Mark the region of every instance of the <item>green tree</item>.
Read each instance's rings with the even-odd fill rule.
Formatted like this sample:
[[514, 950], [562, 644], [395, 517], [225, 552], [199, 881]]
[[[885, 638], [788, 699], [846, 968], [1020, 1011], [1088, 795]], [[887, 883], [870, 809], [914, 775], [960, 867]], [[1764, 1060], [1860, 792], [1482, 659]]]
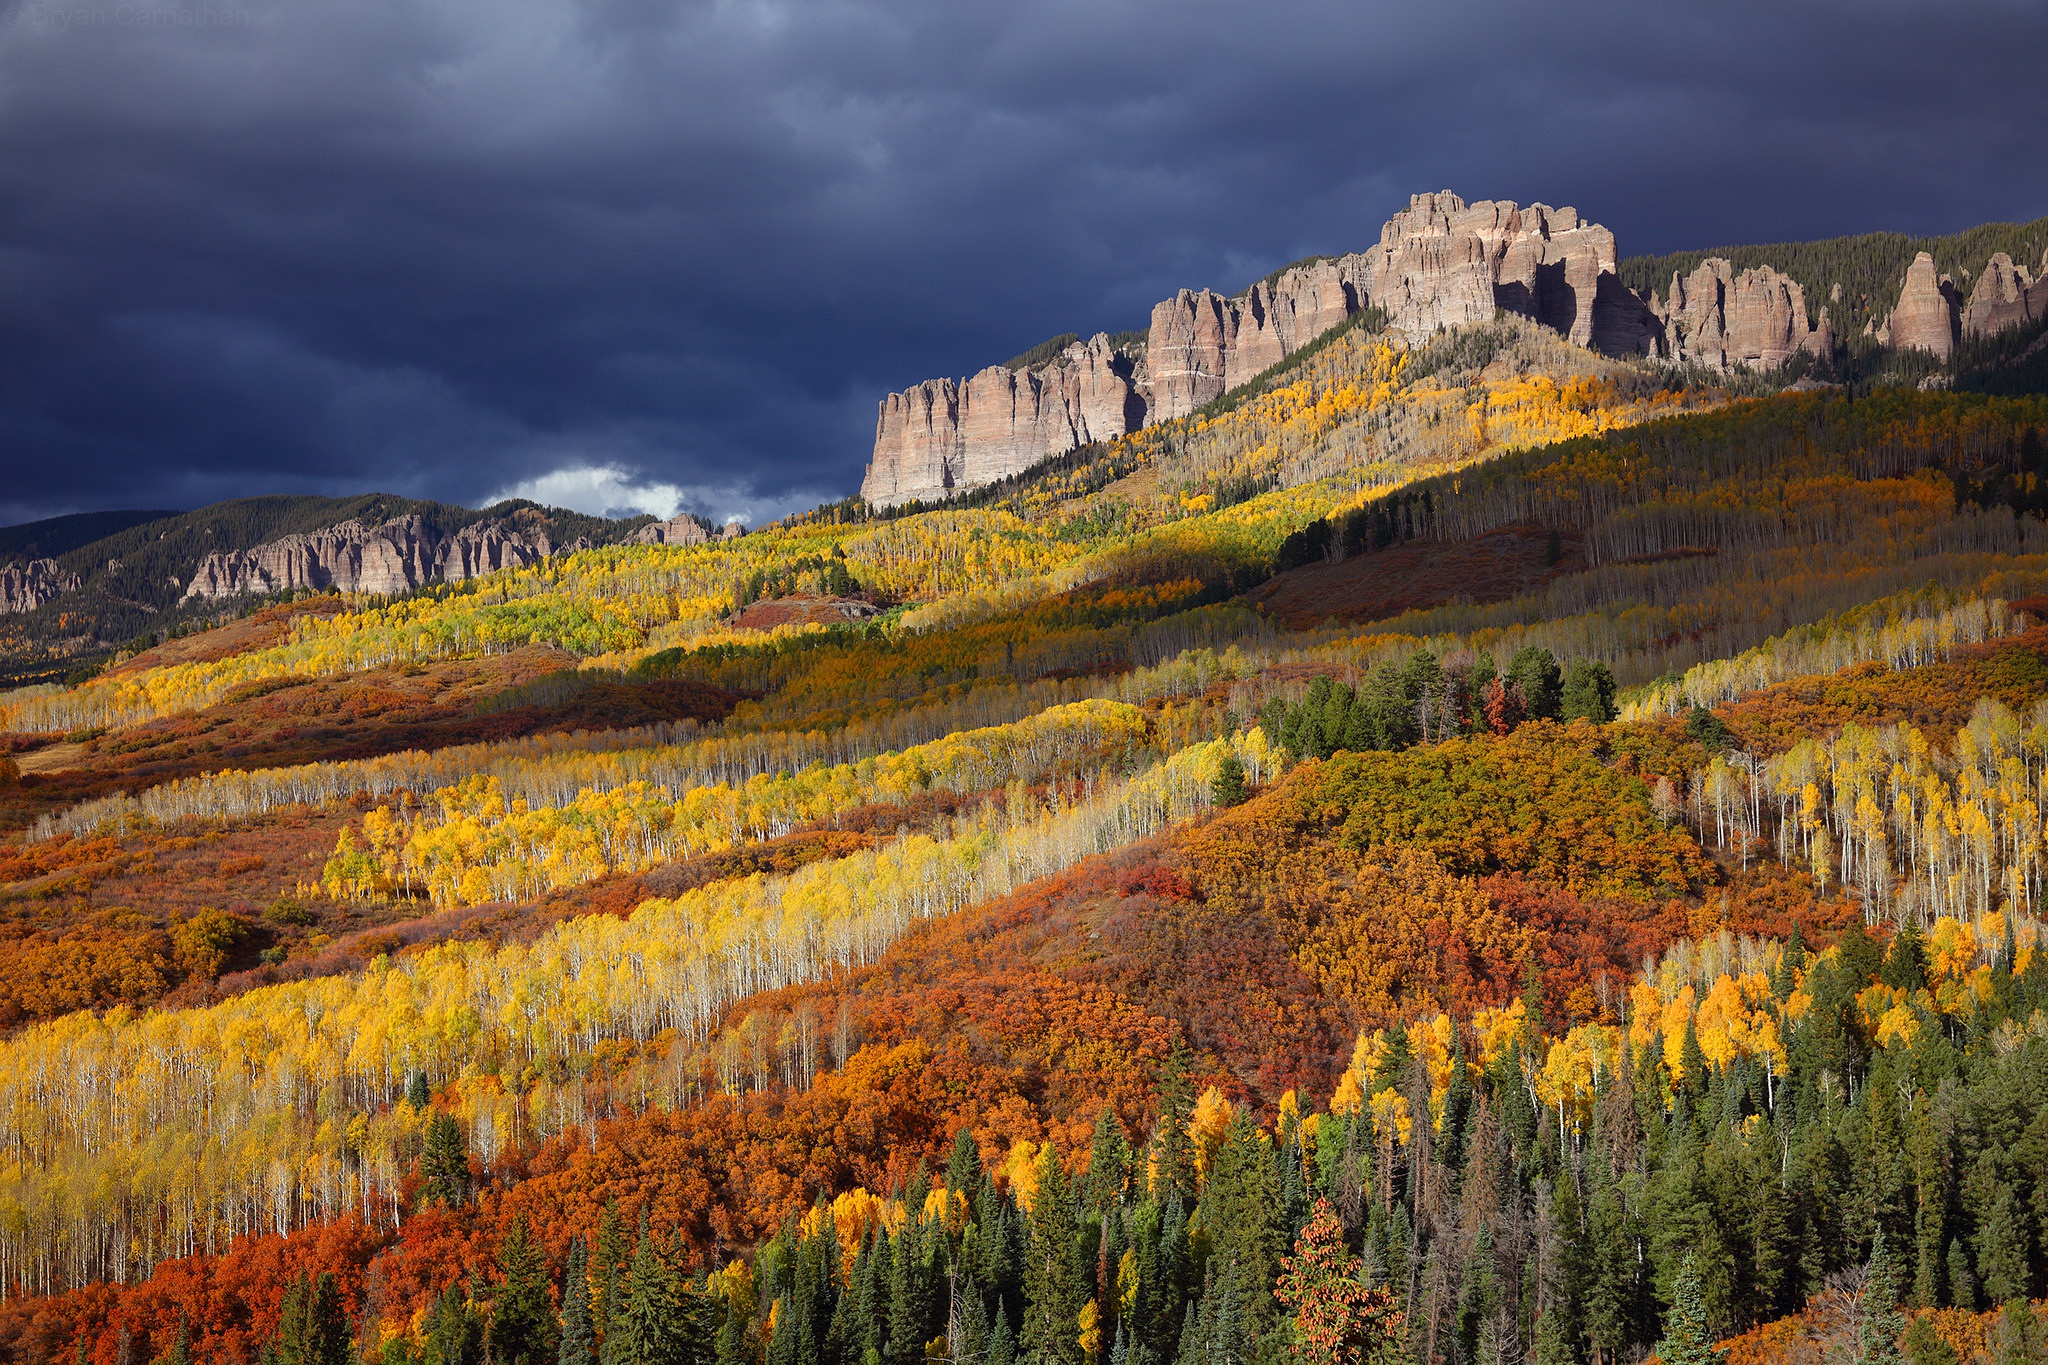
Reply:
[[284, 1295], [274, 1353], [279, 1365], [349, 1365], [353, 1347], [336, 1277], [331, 1271], [295, 1278]]
[[1561, 677], [1557, 659], [1548, 649], [1538, 646], [1526, 646], [1512, 657], [1506, 676], [1508, 680], [1520, 688], [1525, 715], [1533, 719], [1558, 719], [1560, 712]]
[[611, 1315], [622, 1299], [625, 1269], [630, 1253], [623, 1222], [614, 1199], [608, 1200], [600, 1214], [595, 1247], [595, 1262], [591, 1269], [593, 1283], [593, 1325], [599, 1342], [609, 1336]]
[[617, 1310], [601, 1356], [605, 1365], [708, 1365], [715, 1349], [708, 1305], [703, 1295], [677, 1282], [677, 1276], [661, 1254], [654, 1237], [647, 1231], [644, 1225], [625, 1281], [623, 1298]]
[[1122, 1205], [1130, 1181], [1131, 1151], [1121, 1123], [1113, 1111], [1105, 1109], [1099, 1117], [1091, 1142], [1088, 1168], [1082, 1179], [1082, 1207], [1098, 1214], [1106, 1214]]
[[1025, 1270], [1025, 1316], [1019, 1356], [1038, 1365], [1080, 1365], [1084, 1358], [1079, 1343], [1079, 1315], [1089, 1296], [1077, 1246], [1078, 1227], [1066, 1174], [1054, 1145], [1048, 1142], [1039, 1154], [1038, 1184], [1029, 1213], [1027, 1260]]
[[558, 1365], [595, 1365], [596, 1356], [587, 1253], [584, 1244], [580, 1238], [572, 1243], [565, 1273], [561, 1319], [561, 1330], [557, 1356]]
[[1665, 1365], [1720, 1365], [1727, 1353], [1716, 1348], [1709, 1332], [1700, 1279], [1694, 1255], [1687, 1252], [1680, 1264], [1675, 1281], [1673, 1303], [1666, 1320], [1665, 1336], [1655, 1349]]
[[422, 1187], [421, 1198], [423, 1202], [440, 1202], [453, 1207], [467, 1203], [470, 1181], [467, 1146], [460, 1124], [453, 1117], [437, 1111], [428, 1122], [421, 1160]]
[[498, 1253], [499, 1284], [495, 1292], [488, 1338], [493, 1365], [545, 1365], [549, 1357], [555, 1355], [559, 1344], [550, 1303], [548, 1274], [542, 1250], [530, 1237], [524, 1214], [515, 1214], [505, 1234]]
[[1899, 1343], [1907, 1325], [1898, 1308], [1898, 1270], [1887, 1248], [1884, 1233], [1881, 1226], [1876, 1233], [1861, 1300], [1857, 1365], [1904, 1365]]
[[1242, 804], [1250, 794], [1246, 771], [1242, 762], [1234, 752], [1226, 752], [1219, 764], [1211, 789], [1213, 803], [1218, 807], [1227, 808]]
[[424, 1365], [480, 1365], [484, 1352], [484, 1325], [468, 1296], [461, 1287], [451, 1284], [444, 1291], [430, 1311], [425, 1324], [422, 1358]]
[[1560, 699], [1560, 718], [1566, 722], [1581, 718], [1600, 724], [1611, 722], [1616, 716], [1615, 702], [1616, 684], [1610, 669], [1604, 662], [1578, 657], [1565, 669]]

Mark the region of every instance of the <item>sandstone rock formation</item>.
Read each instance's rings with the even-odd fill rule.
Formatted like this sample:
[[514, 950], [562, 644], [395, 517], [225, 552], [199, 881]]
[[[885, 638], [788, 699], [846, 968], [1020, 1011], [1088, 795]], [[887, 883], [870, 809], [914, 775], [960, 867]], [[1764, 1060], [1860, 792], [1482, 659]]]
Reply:
[[61, 570], [55, 560], [44, 558], [30, 561], [24, 566], [9, 564], [0, 567], [0, 614], [18, 613], [31, 611], [67, 592], [76, 590], [81, 584], [77, 575]]
[[879, 506], [946, 496], [958, 489], [984, 484], [1086, 443], [1125, 434], [1143, 420], [1136, 358], [1113, 349], [1106, 335], [1099, 334], [1087, 342], [1076, 343], [1045, 366], [1019, 370], [994, 365], [963, 381], [932, 380], [883, 400], [878, 417], [874, 454], [862, 487], [862, 497]]
[[1615, 240], [1608, 228], [1583, 221], [1575, 209], [1533, 204], [1525, 208], [1508, 201], [1480, 201], [1468, 205], [1453, 193], [1414, 195], [1408, 208], [1384, 225], [1379, 246], [1367, 254], [1366, 287], [1372, 305], [1387, 309], [1392, 329], [1414, 336], [1492, 319], [1496, 307], [1526, 316], [1569, 337], [1574, 343], [1614, 354], [1644, 352], [1648, 335], [1640, 302], [1618, 284]]
[[1833, 347], [1832, 327], [1824, 306], [1816, 323], [1810, 323], [1801, 285], [1767, 265], [1736, 273], [1728, 260], [1717, 257], [1706, 260], [1689, 276], [1672, 275], [1668, 298], [1660, 301], [1654, 292], [1648, 306], [1661, 334], [1658, 350], [1666, 358], [1697, 363], [1725, 374], [1739, 366], [1771, 370], [1802, 351], [1825, 357]]
[[689, 513], [682, 513], [669, 520], [643, 526], [630, 537], [631, 543], [679, 546], [705, 544], [711, 540], [711, 532], [702, 520]]
[[1961, 333], [1970, 336], [1992, 336], [2010, 326], [2022, 325], [2040, 318], [2048, 311], [2048, 276], [2038, 281], [2030, 276], [2025, 266], [2015, 266], [2007, 254], [2002, 252], [1993, 255], [1974, 286], [1961, 317]]
[[1933, 256], [1923, 251], [1916, 256], [1906, 274], [1899, 302], [1878, 334], [1880, 342], [1895, 349], [1921, 348], [1945, 362], [1953, 355], [1957, 339], [1958, 307], [1954, 285], [1945, 277], [1938, 277]]
[[210, 554], [199, 564], [183, 598], [210, 598], [301, 589], [396, 594], [436, 581], [457, 582], [508, 567], [529, 564], [548, 557], [555, 550], [544, 528], [504, 519], [473, 523], [448, 536], [436, 536], [418, 516], [405, 516], [371, 528], [353, 520], [310, 533], [293, 535], [244, 551]]
[[1531, 318], [1583, 344], [1614, 354], [1648, 354], [1654, 343], [1655, 319], [1616, 278], [1612, 232], [1581, 220], [1575, 209], [1485, 201], [1469, 204], [1448, 191], [1418, 196], [1383, 228], [1378, 247], [1361, 253], [1304, 262], [1229, 298], [1209, 290], [1184, 290], [1155, 306], [1143, 350], [1117, 352], [1103, 335], [1075, 345], [1047, 365], [1016, 372], [997, 366], [962, 381], [932, 380], [882, 400], [873, 456], [862, 487], [863, 498], [879, 506], [940, 498], [1014, 474], [1053, 454], [1186, 414], [1271, 367], [1365, 307], [1385, 308], [1391, 330], [1411, 338], [1490, 319], [1502, 308]]

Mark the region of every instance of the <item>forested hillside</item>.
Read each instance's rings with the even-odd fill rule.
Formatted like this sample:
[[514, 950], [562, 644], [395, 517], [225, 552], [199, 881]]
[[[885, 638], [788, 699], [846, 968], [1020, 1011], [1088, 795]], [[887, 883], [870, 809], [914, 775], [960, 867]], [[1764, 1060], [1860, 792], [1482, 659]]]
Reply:
[[399, 517], [416, 517], [428, 533], [444, 537], [482, 522], [530, 513], [558, 542], [615, 540], [649, 518], [620, 522], [513, 501], [480, 511], [442, 503], [371, 494], [352, 497], [262, 496], [217, 503], [190, 513], [88, 513], [0, 529], [0, 567], [50, 559], [66, 590], [33, 608], [7, 608], [0, 616], [0, 678], [14, 682], [98, 667], [112, 647], [126, 644], [131, 651], [244, 615], [252, 604], [243, 600], [224, 605], [186, 595], [196, 567], [210, 555], [236, 552], [353, 521], [373, 527]]
[[22, 1365], [801, 1362], [1580, 1362], [1828, 1359], [2010, 1362], [2048, 1353], [2048, 520], [2048, 398], [1894, 389], [1736, 396], [1505, 320], [1407, 346], [1361, 323], [1193, 415], [1078, 451], [938, 509], [837, 505], [705, 545], [605, 544], [397, 597], [305, 596], [113, 659], [98, 675], [0, 693], [0, 1353]]

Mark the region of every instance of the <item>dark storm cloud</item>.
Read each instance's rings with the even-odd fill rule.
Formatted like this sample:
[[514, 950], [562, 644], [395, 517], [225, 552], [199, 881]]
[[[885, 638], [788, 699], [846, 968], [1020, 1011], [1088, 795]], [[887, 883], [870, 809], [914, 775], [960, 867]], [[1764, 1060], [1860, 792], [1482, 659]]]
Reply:
[[1624, 253], [1885, 228], [1930, 231], [2047, 213], [2048, 7], [2038, 3], [1506, 4], [932, 3], [583, 3], [561, 0], [83, 0], [0, 10], [0, 519], [105, 505], [188, 505], [253, 491], [384, 489], [472, 502], [521, 483], [585, 503], [672, 502], [759, 517], [853, 489], [882, 393], [932, 375], [965, 373], [1058, 331], [1141, 326], [1151, 302], [1181, 284], [1236, 287], [1295, 255], [1362, 247], [1414, 189], [1573, 204], [1616, 230]]

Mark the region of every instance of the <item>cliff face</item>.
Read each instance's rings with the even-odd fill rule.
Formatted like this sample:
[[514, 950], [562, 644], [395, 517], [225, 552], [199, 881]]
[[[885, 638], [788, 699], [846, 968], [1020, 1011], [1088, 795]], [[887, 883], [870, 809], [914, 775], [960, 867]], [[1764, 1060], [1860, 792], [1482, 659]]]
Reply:
[[429, 582], [456, 582], [508, 567], [529, 564], [548, 557], [555, 549], [544, 529], [503, 520], [474, 523], [446, 537], [433, 534], [419, 516], [405, 516], [371, 528], [353, 520], [307, 534], [291, 535], [246, 551], [212, 554], [202, 560], [183, 596], [210, 598], [301, 589], [391, 594], [409, 591]]
[[711, 533], [701, 520], [685, 512], [667, 521], [651, 523], [638, 529], [630, 538], [631, 543], [680, 546], [705, 544], [711, 540]]
[[2006, 328], [2034, 321], [2048, 313], [2048, 262], [2044, 262], [2044, 279], [2033, 280], [2024, 265], [2016, 266], [2005, 252], [1993, 254], [1975, 285], [1960, 318], [1960, 330], [1965, 336], [1993, 336]]
[[1647, 307], [1661, 333], [1657, 352], [1669, 359], [1693, 362], [1724, 373], [1740, 366], [1773, 369], [1801, 351], [1824, 356], [1832, 351], [1833, 335], [1826, 309], [1821, 308], [1817, 323], [1810, 323], [1802, 286], [1768, 266], [1735, 273], [1729, 260], [1711, 257], [1689, 276], [1672, 275], [1668, 298], [1661, 302], [1654, 293]]
[[1100, 333], [1043, 366], [1015, 371], [995, 365], [963, 381], [932, 380], [883, 400], [879, 411], [873, 458], [862, 486], [862, 497], [879, 506], [947, 496], [955, 490], [989, 483], [1055, 454], [1136, 429], [1144, 420], [1145, 405], [1141, 393], [1142, 359], [1115, 350]]
[[1496, 307], [1526, 316], [1568, 337], [1573, 343], [1613, 354], [1642, 354], [1650, 343], [1644, 307], [1616, 278], [1617, 245], [1610, 230], [1583, 220], [1575, 209], [1533, 204], [1525, 208], [1507, 200], [1466, 203], [1453, 193], [1419, 194], [1383, 228], [1379, 247], [1367, 254], [1364, 275], [1371, 304], [1388, 310], [1392, 329], [1412, 337], [1492, 319]]
[[1487, 201], [1469, 205], [1453, 193], [1422, 194], [1383, 228], [1377, 248], [1341, 257], [1304, 262], [1229, 298], [1210, 290], [1183, 290], [1153, 308], [1145, 347], [1129, 354], [1112, 350], [1104, 336], [1076, 345], [1048, 365], [1017, 371], [993, 367], [963, 381], [931, 380], [882, 400], [863, 496], [879, 506], [939, 498], [1007, 476], [1054, 454], [1186, 414], [1259, 374], [1367, 306], [1386, 309], [1391, 329], [1412, 338], [1493, 318], [1497, 307], [1530, 316], [1583, 344], [1618, 354], [1648, 352], [1653, 342], [1653, 318], [1615, 278], [1615, 239], [1604, 227], [1583, 222], [1574, 209]]
[[43, 558], [30, 561], [24, 567], [11, 564], [0, 566], [0, 614], [28, 612], [81, 585], [77, 575], [62, 571], [54, 559]]

